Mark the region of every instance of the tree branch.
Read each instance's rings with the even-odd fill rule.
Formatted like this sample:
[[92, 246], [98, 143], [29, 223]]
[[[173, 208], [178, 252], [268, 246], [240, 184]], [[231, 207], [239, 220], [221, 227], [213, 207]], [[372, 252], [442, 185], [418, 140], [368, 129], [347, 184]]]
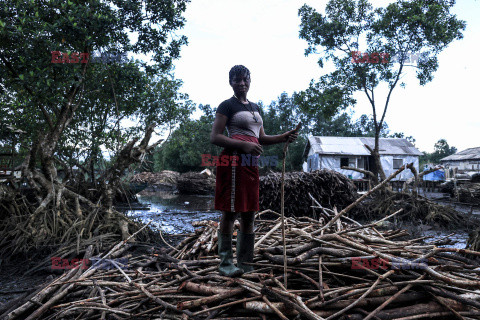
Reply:
[[346, 166], [342, 166], [341, 169], [354, 171], [359, 172], [372, 177], [373, 178], [375, 178], [375, 176], [371, 171], [365, 170], [359, 168], [355, 168]]
[[390, 88], [385, 104], [384, 110], [380, 121], [380, 125], [382, 125], [383, 122], [385, 117], [388, 106], [389, 101], [391, 94], [397, 83], [400, 77], [403, 67], [404, 62], [402, 61], [401, 61], [399, 70], [397, 74], [396, 79], [392, 86]]

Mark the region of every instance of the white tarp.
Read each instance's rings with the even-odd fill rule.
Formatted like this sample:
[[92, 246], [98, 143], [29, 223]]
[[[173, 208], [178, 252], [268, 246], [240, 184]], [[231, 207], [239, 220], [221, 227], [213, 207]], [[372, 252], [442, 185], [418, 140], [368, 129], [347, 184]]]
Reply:
[[[393, 167], [394, 159], [402, 159], [402, 164], [400, 165], [411, 163], [413, 162], [415, 168], [419, 173], [419, 158], [416, 156], [405, 156], [397, 155], [393, 156], [381, 156], [380, 158], [386, 177], [388, 177], [398, 169]], [[398, 180], [405, 181], [414, 176], [412, 172], [408, 169], [403, 170], [398, 176], [392, 180]]]
[[[334, 156], [330, 157], [322, 156], [320, 158], [321, 168], [330, 169], [331, 169], [343, 174], [348, 177], [352, 179], [361, 179], [363, 178], [363, 174], [359, 172], [348, 170], [341, 169], [340, 162], [341, 157]], [[350, 155], [349, 160], [354, 160], [355, 162], [357, 157], [351, 156]]]

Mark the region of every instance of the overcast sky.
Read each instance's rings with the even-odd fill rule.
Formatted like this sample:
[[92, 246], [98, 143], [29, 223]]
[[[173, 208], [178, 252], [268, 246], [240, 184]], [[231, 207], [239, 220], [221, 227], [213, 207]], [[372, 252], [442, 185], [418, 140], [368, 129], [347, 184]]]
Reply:
[[[193, 0], [187, 6], [185, 16], [187, 20], [186, 27], [177, 33], [188, 36], [189, 45], [182, 48], [180, 60], [175, 61], [175, 77], [184, 81], [182, 91], [189, 94], [191, 100], [198, 104], [209, 104], [216, 107], [224, 100], [232, 96], [232, 90], [228, 83], [228, 72], [233, 65], [242, 64], [248, 67], [251, 72], [252, 81], [248, 99], [255, 102], [261, 101], [267, 105], [284, 91], [289, 94], [307, 88], [311, 79], [317, 79], [329, 70], [319, 68], [317, 62], [318, 56], [303, 56], [308, 43], [298, 38], [300, 19], [297, 11], [305, 2], [323, 13], [327, 1], [265, 0]], [[478, 100], [480, 67], [479, 47], [480, 33], [480, 0], [459, 0], [453, 10], [459, 19], [465, 20], [467, 24], [463, 39], [455, 41], [439, 55], [439, 67], [432, 82], [423, 87], [418, 84], [413, 67], [408, 68], [404, 79], [407, 88], [396, 87], [392, 95], [386, 119], [391, 131], [400, 131], [415, 138], [417, 147], [422, 151], [432, 152], [435, 142], [442, 138], [460, 150], [479, 146], [480, 113]], [[357, 93], [357, 104], [355, 108], [355, 118], [363, 113], [371, 114], [371, 108], [365, 96]], [[393, 2], [382, 0], [370, 1], [376, 6]], [[377, 100], [382, 92], [375, 92]]]

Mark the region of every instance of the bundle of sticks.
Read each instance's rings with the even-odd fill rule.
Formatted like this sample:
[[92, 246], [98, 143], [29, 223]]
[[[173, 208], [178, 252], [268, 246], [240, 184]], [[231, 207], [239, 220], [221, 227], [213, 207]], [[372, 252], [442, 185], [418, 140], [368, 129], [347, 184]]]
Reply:
[[[286, 172], [284, 177], [285, 203], [284, 211], [286, 216], [308, 216], [315, 217], [315, 213], [311, 208], [312, 202], [311, 195], [324, 207], [332, 209], [335, 205], [338, 208], [344, 208], [352, 202], [358, 197], [355, 186], [352, 181], [345, 176], [332, 170], [323, 169], [310, 172]], [[281, 173], [272, 173], [260, 177], [260, 198], [259, 200], [260, 210], [270, 209], [280, 213], [281, 209], [280, 206], [282, 177]]]
[[404, 209], [402, 213], [396, 216], [397, 219], [403, 221], [421, 221], [429, 225], [438, 224], [444, 228], [457, 230], [460, 229], [472, 230], [480, 226], [480, 221], [473, 215], [465, 214], [456, 210], [451, 206], [443, 205], [420, 195], [416, 195], [404, 192], [395, 192], [387, 195], [383, 194], [376, 194], [361, 203], [352, 215], [356, 218], [369, 221], [384, 216], [385, 212], [393, 212], [400, 209]]
[[[277, 217], [277, 213], [267, 210], [257, 214], [255, 245], [254, 271], [237, 278], [222, 277], [217, 271], [219, 260], [216, 253], [218, 223], [213, 221], [195, 222], [196, 231], [174, 247], [155, 248], [140, 256], [124, 250], [125, 242], [121, 242], [106, 254], [97, 258], [97, 266], [93, 265], [86, 269], [72, 269], [45, 286], [12, 305], [0, 315], [0, 319], [243, 319], [403, 319], [480, 319], [480, 294], [479, 263], [472, 258], [480, 255], [477, 251], [439, 247], [422, 239], [405, 240], [406, 232], [402, 230], [378, 230], [375, 225], [394, 216], [397, 212], [376, 222], [363, 225], [332, 210], [325, 209], [318, 220], [309, 217], [297, 218], [286, 218], [286, 253], [288, 278], [287, 287], [283, 285], [284, 273], [284, 261], [280, 218], [265, 220], [265, 212]], [[110, 268], [98, 268], [100, 261], [111, 261]], [[111, 257], [123, 256], [126, 266]], [[86, 257], [91, 258], [87, 250]]]
[[177, 188], [181, 194], [200, 194], [204, 195], [213, 194], [215, 190], [215, 183], [216, 181], [214, 176], [210, 176], [206, 174], [202, 174], [198, 172], [188, 172], [181, 174], [177, 180]]
[[176, 184], [177, 180], [181, 173], [174, 171], [168, 170], [164, 170], [160, 172], [142, 172], [134, 175], [130, 180], [130, 182], [145, 183], [153, 184], [164, 183]]

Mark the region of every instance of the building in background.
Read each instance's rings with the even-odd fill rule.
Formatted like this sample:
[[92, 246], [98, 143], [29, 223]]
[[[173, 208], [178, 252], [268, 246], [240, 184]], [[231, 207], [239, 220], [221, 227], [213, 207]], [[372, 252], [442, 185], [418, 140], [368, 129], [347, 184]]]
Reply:
[[447, 174], [447, 178], [453, 177], [454, 172], [472, 174], [480, 171], [480, 146], [475, 148], [471, 148], [458, 152], [454, 154], [441, 159], [440, 160], [441, 165], [443, 165]]
[[[339, 172], [352, 179], [358, 180], [368, 178], [362, 173], [350, 170], [340, 169], [345, 166], [371, 171], [375, 166], [373, 157], [365, 145], [373, 149], [375, 141], [373, 137], [342, 137], [320, 136], [310, 136], [304, 151], [304, 157], [306, 161], [303, 166], [303, 170], [308, 172], [320, 169], [329, 169]], [[405, 164], [412, 163], [419, 173], [419, 156], [424, 155], [412, 143], [405, 139], [395, 138], [380, 138], [379, 145], [380, 160], [384, 171], [387, 177]], [[394, 180], [401, 181], [405, 181], [414, 176], [410, 170], [403, 170]]]

